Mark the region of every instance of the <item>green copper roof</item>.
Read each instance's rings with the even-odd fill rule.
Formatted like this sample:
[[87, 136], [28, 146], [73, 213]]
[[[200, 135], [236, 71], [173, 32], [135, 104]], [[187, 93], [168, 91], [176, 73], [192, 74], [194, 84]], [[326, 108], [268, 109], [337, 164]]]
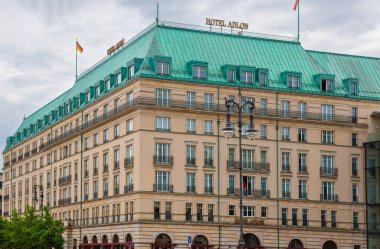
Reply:
[[[153, 58], [169, 60], [171, 64], [170, 75], [163, 78], [187, 81], [215, 84], [228, 84], [223, 68], [227, 65], [236, 68], [246, 68], [267, 69], [269, 82], [266, 89], [284, 91], [294, 91], [287, 88], [283, 75], [287, 73], [301, 75], [301, 88], [298, 92], [313, 94], [321, 94], [320, 87], [315, 81], [315, 75], [335, 75], [335, 91], [333, 95], [337, 97], [349, 97], [347, 89], [344, 85], [343, 81], [348, 78], [357, 78], [359, 82], [359, 94], [356, 98], [375, 100], [380, 100], [380, 59], [311, 51], [307, 51], [297, 42], [289, 40], [282, 40], [262, 35], [254, 37], [237, 34], [230, 34], [206, 31], [205, 29], [172, 25], [168, 23], [162, 23], [158, 25], [154, 24], [150, 26], [126, 44], [121, 50], [99, 62], [81, 75], [73, 87], [25, 119], [15, 133], [16, 138], [7, 138], [6, 151], [28, 137], [17, 138], [17, 132], [21, 133], [50, 113], [79, 95], [84, 93], [90, 88], [122, 67], [126, 67], [129, 62], [137, 58], [143, 59], [141, 67], [135, 73], [136, 77], [162, 77], [155, 74]], [[202, 81], [193, 80], [189, 63], [201, 62], [207, 64], [207, 79]], [[78, 111], [86, 106], [85, 104], [77, 108], [72, 109], [70, 114]], [[46, 128], [45, 126], [28, 136], [32, 136]], [[120, 85], [126, 84], [129, 79], [125, 79]], [[261, 88], [257, 84], [251, 87]], [[64, 118], [68, 115], [63, 115], [60, 119]]]

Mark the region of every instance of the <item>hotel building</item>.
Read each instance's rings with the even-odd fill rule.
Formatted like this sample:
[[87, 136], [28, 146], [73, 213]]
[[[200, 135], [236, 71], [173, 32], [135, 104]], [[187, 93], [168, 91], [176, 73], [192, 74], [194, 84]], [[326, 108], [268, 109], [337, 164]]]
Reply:
[[[163, 22], [157, 22], [148, 27], [117, 50], [80, 75], [71, 88], [23, 120], [15, 133], [7, 138], [4, 153], [4, 182], [3, 215], [8, 217], [13, 210], [22, 213], [27, 205], [34, 205], [38, 211], [42, 205], [48, 206], [55, 218], [65, 221], [65, 248], [184, 248], [237, 247], [239, 238], [239, 158], [238, 137], [224, 138], [222, 131], [226, 122], [225, 99], [236, 97], [240, 86], [243, 97], [255, 103], [255, 126], [259, 131], [256, 140], [242, 139], [244, 240], [247, 248], [376, 248], [380, 242], [379, 140], [380, 59], [374, 58], [305, 50], [298, 41], [290, 38]], [[35, 185], [43, 186], [44, 199], [33, 200]], [[243, 121], [248, 124], [249, 110], [245, 110]], [[237, 120], [236, 112], [231, 108], [233, 123]]]

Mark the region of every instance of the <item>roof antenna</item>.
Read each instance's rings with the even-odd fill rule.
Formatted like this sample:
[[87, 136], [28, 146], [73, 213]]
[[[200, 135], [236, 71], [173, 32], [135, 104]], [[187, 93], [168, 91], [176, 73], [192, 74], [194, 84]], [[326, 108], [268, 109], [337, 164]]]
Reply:
[[157, 0], [156, 13], [156, 22], [158, 26], [159, 20], [159, 3]]

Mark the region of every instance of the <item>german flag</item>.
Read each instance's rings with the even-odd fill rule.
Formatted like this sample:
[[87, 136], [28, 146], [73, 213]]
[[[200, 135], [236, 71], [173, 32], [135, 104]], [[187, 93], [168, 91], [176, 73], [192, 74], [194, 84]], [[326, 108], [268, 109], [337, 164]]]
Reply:
[[78, 42], [77, 40], [76, 45], [76, 50], [80, 52], [81, 54], [83, 52], [83, 48], [81, 46]]

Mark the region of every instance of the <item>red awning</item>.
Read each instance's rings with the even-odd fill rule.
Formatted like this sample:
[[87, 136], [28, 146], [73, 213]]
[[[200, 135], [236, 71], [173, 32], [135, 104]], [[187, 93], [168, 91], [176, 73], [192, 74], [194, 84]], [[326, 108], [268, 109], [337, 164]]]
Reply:
[[238, 245], [237, 248], [241, 248], [252, 249], [264, 249], [264, 247], [262, 246], [255, 246], [241, 245], [243, 246]]
[[192, 244], [191, 246], [192, 248], [195, 247], [207, 248], [211, 248], [215, 246], [214, 245], [210, 245], [198, 244]]
[[176, 244], [172, 244], [158, 243], [151, 243], [151, 246], [154, 247], [174, 247], [178, 245]]

